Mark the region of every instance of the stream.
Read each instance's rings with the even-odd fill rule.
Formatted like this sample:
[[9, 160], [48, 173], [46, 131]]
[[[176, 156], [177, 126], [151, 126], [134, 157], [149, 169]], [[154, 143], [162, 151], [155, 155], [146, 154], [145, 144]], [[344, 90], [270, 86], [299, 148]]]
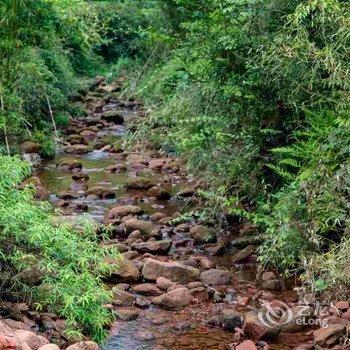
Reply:
[[[121, 100], [111, 86], [103, 82], [86, 94], [79, 103], [84, 104], [89, 116], [72, 120], [64, 132], [63, 141], [54, 159], [46, 162], [37, 174], [50, 194], [49, 200], [58, 211], [71, 218], [86, 214], [98, 222], [112, 223], [116, 228], [110, 243], [122, 248], [123, 255], [133, 263], [141, 273], [140, 277], [134, 279], [119, 275], [120, 281], [108, 281], [108, 285], [121, 291], [123, 301], [118, 301], [118, 293], [113, 307], [120, 316], [110, 330], [110, 335], [102, 350], [146, 350], [187, 349], [195, 350], [244, 349], [237, 346], [247, 339], [238, 324], [232, 328], [223, 326], [220, 316], [227, 310], [235, 310], [243, 315], [259, 307], [259, 299], [277, 299], [292, 303], [296, 302], [297, 296], [292, 287], [263, 290], [259, 284], [256, 273], [256, 255], [254, 250], [235, 263], [231, 259], [246, 246], [244, 230], [249, 231], [249, 224], [243, 223], [219, 234], [208, 243], [196, 243], [190, 231], [197, 223], [192, 220], [175, 222], [171, 221], [201, 204], [192, 189], [196, 188], [196, 180], [187, 176], [181, 161], [174, 156], [150, 149], [140, 143], [125, 151], [122, 147], [128, 125], [144, 117], [141, 104], [133, 100]], [[230, 274], [230, 282], [218, 285], [196, 281], [180, 283], [175, 281], [167, 291], [158, 286], [158, 281], [146, 279], [143, 272], [145, 261], [149, 257], [171, 263], [177, 262], [201, 272], [215, 269]], [[140, 207], [140, 213], [125, 215], [129, 219], [135, 218], [153, 225], [158, 234], [146, 240], [133, 230], [130, 237], [126, 217], [113, 217], [113, 221], [107, 221], [111, 208], [130, 205]], [[310, 341], [310, 333], [298, 332], [282, 332], [270, 339], [255, 340], [255, 349], [294, 349], [297, 345]], [[152, 299], [184, 285], [190, 292], [191, 300], [188, 306], [171, 308], [163, 301], [154, 303]], [[171, 240], [171, 247], [165, 254], [152, 247], [138, 248], [137, 244], [144, 241], [154, 243], [160, 240]], [[149, 181], [154, 187], [145, 186], [132, 181], [141, 177]], [[234, 246], [233, 241], [243, 244]], [[219, 229], [212, 226], [212, 232]]]

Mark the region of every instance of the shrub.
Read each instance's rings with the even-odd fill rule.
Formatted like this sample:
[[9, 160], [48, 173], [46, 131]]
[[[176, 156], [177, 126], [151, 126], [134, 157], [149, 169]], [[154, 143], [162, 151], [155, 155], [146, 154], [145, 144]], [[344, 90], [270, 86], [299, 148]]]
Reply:
[[87, 222], [79, 228], [75, 228], [61, 219], [54, 217], [50, 206], [46, 203], [39, 203], [33, 200], [33, 190], [29, 188], [21, 190], [17, 187], [29, 173], [29, 166], [16, 157], [0, 156], [0, 259], [5, 271], [2, 275], [3, 285], [2, 293], [14, 296], [20, 300], [35, 302], [38, 308], [47, 308], [50, 312], [55, 312], [67, 320], [68, 328], [67, 335], [71, 336], [83, 333], [91, 334], [94, 339], [101, 341], [106, 334], [104, 328], [112, 319], [112, 314], [103, 306], [111, 300], [111, 293], [106, 290], [101, 280], [101, 273], [108, 273], [108, 266], [105, 262], [105, 258], [116, 256], [116, 252], [112, 250], [106, 250], [100, 246], [93, 226]]

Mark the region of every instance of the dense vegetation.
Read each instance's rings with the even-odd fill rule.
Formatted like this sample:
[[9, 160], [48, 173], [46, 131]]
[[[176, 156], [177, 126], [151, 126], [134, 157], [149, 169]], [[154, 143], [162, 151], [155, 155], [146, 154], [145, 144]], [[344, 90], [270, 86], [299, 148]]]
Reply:
[[105, 261], [106, 257], [112, 257], [117, 253], [101, 249], [96, 233], [96, 228], [90, 224], [80, 224], [76, 227], [63, 222], [54, 216], [49, 205], [45, 203], [39, 205], [35, 202], [32, 188], [19, 186], [31, 173], [29, 166], [14, 155], [22, 141], [33, 140], [42, 144], [42, 157], [54, 156], [55, 126], [67, 124], [69, 114], [80, 113], [69, 108], [68, 99], [71, 92], [78, 86], [77, 74], [90, 72], [99, 61], [91, 46], [102, 43], [98, 27], [104, 5], [82, 1], [40, 0], [10, 0], [0, 2], [0, 117], [1, 151], [4, 155], [0, 155], [0, 275], [1, 283], [0, 300], [26, 301], [39, 310], [53, 312], [66, 319], [68, 327], [65, 336], [77, 338], [81, 333], [88, 334], [100, 342], [106, 334], [105, 327], [112, 319], [112, 313], [103, 307], [111, 300], [111, 293], [104, 288], [100, 275], [109, 272]]
[[[207, 187], [201, 194], [212, 209], [201, 219], [209, 220], [223, 209], [236, 219], [246, 218], [255, 224], [262, 241], [260, 258], [262, 266], [272, 265], [283, 271], [301, 273], [316, 291], [338, 285], [349, 286], [350, 277], [347, 273], [349, 262], [349, 166], [350, 133], [349, 110], [350, 89], [349, 32], [350, 4], [348, 0], [139, 0], [92, 1], [76, 0], [9, 0], [0, 3], [0, 124], [1, 144], [0, 173], [0, 213], [1, 231], [0, 262], [9, 268], [11, 281], [29, 266], [41, 265], [42, 280], [33, 286], [17, 282], [14, 289], [5, 291], [13, 297], [17, 292], [55, 311], [69, 320], [73, 334], [79, 328], [102, 340], [104, 326], [111, 317], [102, 307], [109, 295], [102, 290], [99, 276], [106, 252], [100, 250], [92, 230], [86, 229], [82, 235], [64, 224], [54, 224], [48, 205], [34, 206], [32, 192], [16, 188], [29, 173], [27, 166], [14, 156], [21, 141], [32, 140], [43, 143], [42, 156], [51, 157], [54, 153], [54, 125], [65, 125], [70, 117], [82, 112], [69, 106], [69, 94], [79, 87], [79, 76], [104, 72], [111, 79], [123, 75], [127, 76], [125, 95], [134, 94], [143, 99], [151, 113], [134, 137], [147, 136], [156, 146], [181, 155], [188, 163], [189, 170], [205, 180]], [[79, 246], [84, 246], [79, 257], [70, 254]]]
[[151, 134], [155, 144], [180, 154], [187, 159], [189, 168], [207, 182], [209, 189], [201, 194], [211, 203], [210, 208], [229, 209], [230, 214], [246, 217], [255, 223], [263, 241], [260, 258], [262, 265], [272, 265], [285, 272], [305, 272], [306, 279], [316, 291], [350, 281], [344, 270], [349, 262], [345, 250], [348, 245], [349, 215], [349, 148], [350, 144], [349, 101], [349, 1], [327, 0], [301, 1], [217, 0], [148, 2], [161, 10], [152, 14], [159, 17], [159, 24], [143, 29], [144, 17], [142, 3], [139, 8], [139, 27], [135, 27], [136, 37], [130, 41], [130, 47], [138, 47], [137, 55], [122, 55], [116, 67], [120, 70], [124, 67], [129, 79], [129, 89], [146, 101], [152, 114], [136, 137]]

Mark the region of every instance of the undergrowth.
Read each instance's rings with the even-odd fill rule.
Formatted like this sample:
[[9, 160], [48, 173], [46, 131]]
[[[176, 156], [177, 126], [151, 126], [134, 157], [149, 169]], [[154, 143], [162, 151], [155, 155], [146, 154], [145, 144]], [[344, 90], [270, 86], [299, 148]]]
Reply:
[[30, 186], [20, 190], [18, 186], [30, 172], [28, 164], [21, 161], [16, 157], [0, 156], [0, 219], [1, 223], [0, 252], [2, 287], [0, 297], [9, 296], [13, 299], [28, 301], [33, 304], [39, 310], [47, 310], [58, 314], [66, 320], [68, 328], [65, 334], [68, 337], [89, 334], [97, 341], [103, 340], [106, 334], [105, 327], [113, 320], [113, 315], [103, 306], [111, 301], [111, 294], [104, 286], [101, 279], [102, 275], [108, 274], [109, 268], [105, 262], [107, 257], [117, 257], [117, 251], [103, 249], [99, 244], [95, 225], [88, 221], [80, 222], [78, 226], [67, 223], [54, 217], [50, 207], [46, 202], [38, 203], [33, 198], [34, 191]]

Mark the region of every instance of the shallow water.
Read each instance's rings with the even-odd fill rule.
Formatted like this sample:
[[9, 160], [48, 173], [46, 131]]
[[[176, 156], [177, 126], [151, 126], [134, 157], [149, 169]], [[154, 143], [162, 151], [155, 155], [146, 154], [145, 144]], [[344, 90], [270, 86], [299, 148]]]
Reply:
[[[235, 274], [234, 283], [231, 287], [233, 297], [226, 299], [226, 303], [199, 302], [181, 311], [168, 311], [153, 307], [145, 309], [140, 309], [140, 315], [136, 320], [127, 322], [117, 321], [111, 331], [109, 337], [102, 350], [163, 350], [168, 349], [209, 350], [234, 349], [231, 345], [234, 341], [234, 333], [226, 332], [219, 328], [206, 326], [206, 321], [210, 315], [218, 314], [220, 310], [234, 305], [236, 293], [243, 297], [250, 297], [257, 294], [258, 289], [255, 284], [256, 274], [254, 263], [240, 266], [233, 266], [231, 260], [233, 252], [228, 251], [224, 256], [211, 257], [215, 267], [230, 270]], [[136, 170], [128, 163], [126, 173], [112, 173], [106, 170], [108, 166], [126, 161], [118, 154], [99, 150], [95, 150], [84, 155], [69, 155], [60, 151], [53, 160], [48, 161], [38, 173], [45, 187], [50, 193], [50, 200], [54, 206], [60, 202], [58, 195], [63, 191], [70, 191], [73, 183], [71, 171], [61, 169], [57, 167], [57, 163], [62, 160], [77, 160], [83, 164], [82, 172], [90, 176], [86, 183], [89, 187], [102, 186], [115, 191], [116, 197], [112, 199], [97, 199], [85, 196], [82, 190], [80, 198], [69, 200], [71, 206], [59, 209], [68, 215], [81, 215], [81, 212], [74, 210], [74, 204], [85, 202], [88, 206], [88, 212], [96, 221], [101, 221], [107, 209], [117, 204], [136, 204], [142, 207], [148, 215], [159, 211], [170, 217], [177, 212], [182, 213], [188, 211], [190, 207], [187, 200], [174, 197], [170, 200], [153, 202], [148, 199], [144, 192], [136, 190], [127, 190], [125, 186], [127, 178], [136, 174], [143, 174], [143, 170]], [[97, 139], [109, 144], [121, 141], [125, 133], [125, 126], [116, 126], [112, 128], [105, 128], [97, 133]], [[305, 335], [282, 335], [270, 344], [270, 348], [275, 350], [290, 349], [305, 339]], [[168, 183], [168, 189], [173, 194], [188, 184], [182, 179]], [[127, 123], [139, 116], [138, 111], [122, 108], [117, 109], [123, 114]], [[103, 109], [115, 109], [115, 105], [111, 104]], [[204, 255], [200, 250], [196, 249], [193, 254]], [[191, 257], [185, 254], [178, 259]], [[150, 297], [138, 296], [149, 301]], [[172, 238], [182, 239], [181, 235]]]

